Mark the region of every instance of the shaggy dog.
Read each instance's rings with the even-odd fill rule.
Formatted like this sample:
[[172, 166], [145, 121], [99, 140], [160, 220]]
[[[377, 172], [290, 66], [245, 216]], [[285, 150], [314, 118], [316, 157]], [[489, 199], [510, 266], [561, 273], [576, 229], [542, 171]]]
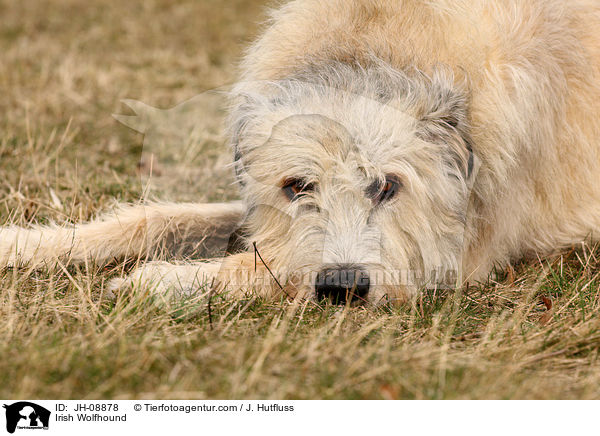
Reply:
[[424, 287], [459, 285], [465, 280], [484, 280], [493, 268], [526, 256], [543, 255], [593, 238], [600, 225], [600, 10], [597, 0], [468, 0], [294, 0], [273, 12], [264, 34], [247, 50], [239, 83], [233, 88], [229, 133], [242, 200], [240, 204], [153, 204], [123, 207], [92, 222], [74, 227], [3, 228], [0, 234], [0, 261], [11, 266], [21, 261], [37, 264], [66, 255], [72, 262], [92, 258], [102, 261], [141, 255], [152, 256], [158, 249], [191, 246], [198, 257], [212, 244], [234, 235], [225, 258], [181, 263], [147, 262], [128, 277], [114, 280], [113, 288], [143, 284], [158, 292], [197, 292], [203, 284], [238, 295], [250, 291], [266, 297], [285, 295], [371, 302], [402, 301]]

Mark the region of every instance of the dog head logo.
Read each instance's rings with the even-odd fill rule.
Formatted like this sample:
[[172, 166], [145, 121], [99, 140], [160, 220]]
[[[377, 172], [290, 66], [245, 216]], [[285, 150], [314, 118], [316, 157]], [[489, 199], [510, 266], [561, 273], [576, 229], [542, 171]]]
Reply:
[[34, 403], [22, 401], [23, 402], [17, 402], [10, 405], [2, 405], [6, 410], [6, 428], [9, 433], [14, 433], [16, 429], [48, 429], [51, 412], [45, 408]]

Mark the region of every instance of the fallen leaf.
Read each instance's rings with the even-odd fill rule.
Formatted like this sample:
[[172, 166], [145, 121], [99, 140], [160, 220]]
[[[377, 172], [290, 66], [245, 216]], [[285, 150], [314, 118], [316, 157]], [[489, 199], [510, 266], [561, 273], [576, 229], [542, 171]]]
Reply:
[[380, 391], [383, 398], [387, 400], [397, 400], [398, 398], [398, 389], [388, 384], [385, 384], [380, 386]]
[[541, 300], [545, 306], [548, 311], [552, 309], [553, 306], [552, 301], [549, 297], [543, 296], [541, 296]]
[[546, 312], [543, 313], [538, 322], [542, 325], [546, 325], [552, 318], [554, 313], [552, 300], [548, 297], [544, 296], [541, 296], [541, 300], [544, 305], [546, 308]]

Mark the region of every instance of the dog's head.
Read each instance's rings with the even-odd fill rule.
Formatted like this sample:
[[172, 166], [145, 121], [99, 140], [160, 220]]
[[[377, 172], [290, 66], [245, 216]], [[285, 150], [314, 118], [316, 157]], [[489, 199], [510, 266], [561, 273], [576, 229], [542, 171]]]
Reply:
[[288, 286], [318, 297], [327, 296], [343, 301], [350, 295], [376, 303], [389, 299], [401, 301], [423, 286], [455, 285], [459, 278], [470, 182], [473, 177], [473, 156], [468, 135], [465, 92], [455, 85], [451, 75], [438, 70], [430, 77], [418, 72], [404, 73], [379, 62], [366, 69], [340, 63], [312, 66], [292, 77], [280, 81], [243, 83], [236, 88], [237, 102], [231, 115], [231, 135], [237, 175], [250, 213], [247, 225], [248, 243], [255, 242], [270, 268], [281, 277], [288, 278]]

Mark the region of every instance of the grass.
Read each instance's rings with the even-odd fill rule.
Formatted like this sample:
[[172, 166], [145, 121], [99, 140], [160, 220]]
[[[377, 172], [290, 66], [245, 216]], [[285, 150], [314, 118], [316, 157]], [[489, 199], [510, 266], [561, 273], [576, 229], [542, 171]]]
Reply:
[[[177, 307], [158, 307], [142, 294], [124, 295], [114, 302], [103, 296], [103, 284], [125, 267], [87, 265], [36, 271], [25, 268], [0, 271], [0, 398], [177, 398], [384, 399], [600, 398], [600, 318], [600, 248], [576, 247], [560, 256], [523, 262], [484, 284], [473, 284], [461, 290], [427, 291], [417, 301], [400, 308], [378, 310], [263, 301], [251, 298], [234, 302], [213, 297], [210, 306], [204, 301], [189, 301]], [[256, 34], [262, 14], [263, 1], [142, 1], [25, 0], [0, 2], [0, 49], [3, 54], [0, 66], [0, 163], [0, 224], [85, 220], [117, 201], [135, 201], [148, 194], [143, 188], [142, 136], [116, 122], [110, 114], [131, 112], [119, 102], [128, 97], [165, 109], [234, 79], [234, 65], [244, 44]], [[200, 141], [206, 147], [193, 158], [199, 169], [192, 182], [159, 184], [151, 194], [171, 199], [205, 201], [236, 199], [227, 164], [229, 157], [219, 135]]]

